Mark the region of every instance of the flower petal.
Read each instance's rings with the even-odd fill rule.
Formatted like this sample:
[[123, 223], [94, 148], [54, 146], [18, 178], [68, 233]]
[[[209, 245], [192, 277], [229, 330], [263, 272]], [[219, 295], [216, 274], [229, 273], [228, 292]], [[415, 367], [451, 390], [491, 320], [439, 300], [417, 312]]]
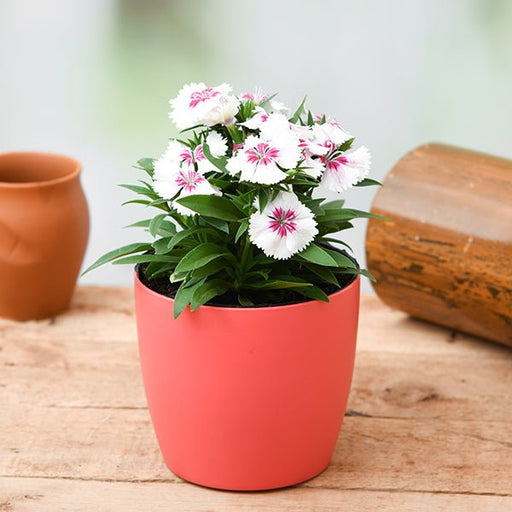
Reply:
[[276, 199], [268, 204], [262, 212], [258, 211], [251, 216], [249, 222], [249, 236], [252, 243], [263, 250], [266, 255], [279, 259], [287, 259], [307, 247], [318, 233], [313, 213], [291, 192], [281, 192]]

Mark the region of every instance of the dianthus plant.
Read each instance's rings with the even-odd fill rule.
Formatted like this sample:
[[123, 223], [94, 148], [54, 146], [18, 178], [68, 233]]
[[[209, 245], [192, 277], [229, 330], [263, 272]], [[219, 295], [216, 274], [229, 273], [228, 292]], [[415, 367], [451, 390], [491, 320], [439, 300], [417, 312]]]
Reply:
[[230, 86], [207, 87], [204, 83], [192, 83], [184, 86], [171, 103], [170, 117], [183, 136], [170, 141], [163, 155], [155, 160], [146, 158], [139, 161], [137, 166], [149, 176], [137, 185], [121, 185], [143, 197], [128, 201], [157, 208], [157, 215], [132, 225], [144, 228], [154, 237], [154, 241], [131, 244], [103, 255], [89, 270], [109, 261], [119, 264], [139, 264], [146, 281], [166, 279], [175, 284], [174, 314], [177, 318], [189, 303], [192, 311], [208, 302], [246, 306], [270, 305], [314, 299], [329, 302], [328, 294], [340, 288], [350, 274], [367, 273], [335, 245], [347, 245], [331, 235], [352, 227], [353, 218], [372, 216], [359, 210], [345, 208], [343, 199], [327, 201], [322, 195], [329, 190], [340, 194], [351, 187], [379, 184], [367, 177], [370, 165], [370, 153], [364, 145], [352, 151], [354, 138], [332, 118], [315, 114], [305, 108], [304, 101], [290, 117], [287, 108], [259, 90], [234, 96]]

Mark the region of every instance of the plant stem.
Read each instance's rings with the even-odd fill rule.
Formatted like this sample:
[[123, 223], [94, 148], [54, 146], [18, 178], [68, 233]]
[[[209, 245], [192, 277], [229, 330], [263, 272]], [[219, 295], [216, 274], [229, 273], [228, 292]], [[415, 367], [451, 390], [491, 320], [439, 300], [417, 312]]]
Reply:
[[242, 138], [240, 133], [236, 127], [235, 123], [231, 123], [233, 124], [227, 126], [228, 131], [232, 138], [234, 143], [236, 144], [242, 142]]
[[244, 244], [242, 254], [241, 263], [242, 275], [245, 274], [247, 265], [248, 258], [249, 256], [251, 243], [247, 234], [244, 238]]

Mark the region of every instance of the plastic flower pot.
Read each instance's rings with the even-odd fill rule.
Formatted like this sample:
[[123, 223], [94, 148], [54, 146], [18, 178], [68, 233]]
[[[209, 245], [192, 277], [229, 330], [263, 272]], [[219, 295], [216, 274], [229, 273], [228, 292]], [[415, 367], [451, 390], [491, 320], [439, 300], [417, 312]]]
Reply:
[[353, 372], [359, 307], [359, 275], [343, 289], [330, 296], [330, 303], [312, 301], [283, 306], [250, 308], [203, 306], [196, 311], [185, 310], [177, 320], [173, 320], [173, 300], [151, 290], [142, 283], [135, 272], [135, 299], [141, 366], [149, 409], [160, 448], [170, 470], [187, 481], [210, 487], [231, 490], [262, 490], [289, 486], [310, 479], [326, 468], [333, 453], [345, 412]]
[[0, 316], [21, 320], [46, 318], [61, 312], [68, 307], [76, 282], [87, 244], [89, 229], [88, 207], [80, 182], [81, 165], [75, 160], [63, 155], [32, 152], [0, 153]]

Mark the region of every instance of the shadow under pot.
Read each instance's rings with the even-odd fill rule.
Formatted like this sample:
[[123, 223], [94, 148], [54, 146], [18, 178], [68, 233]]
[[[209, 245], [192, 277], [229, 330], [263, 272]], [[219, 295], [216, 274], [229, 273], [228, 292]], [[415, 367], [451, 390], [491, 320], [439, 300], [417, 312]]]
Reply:
[[25, 320], [46, 318], [62, 312], [69, 305], [87, 245], [89, 230], [89, 219], [87, 203], [80, 182], [81, 165], [75, 160], [63, 155], [31, 152], [0, 153], [0, 316], [17, 320]]

